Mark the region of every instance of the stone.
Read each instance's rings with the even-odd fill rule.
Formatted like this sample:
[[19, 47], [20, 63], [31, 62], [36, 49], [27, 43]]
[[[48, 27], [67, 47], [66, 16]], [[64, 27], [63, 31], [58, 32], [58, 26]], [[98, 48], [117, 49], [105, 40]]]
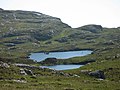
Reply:
[[82, 70], [79, 72], [86, 74], [90, 73], [92, 71], [90, 70]]
[[74, 73], [73, 77], [81, 77], [79, 75], [75, 74]]
[[97, 78], [105, 79], [105, 77], [104, 72], [100, 70], [95, 70], [97, 71], [90, 72], [89, 75], [92, 76], [96, 77]]
[[20, 69], [20, 74], [23, 75], [27, 75], [27, 74], [24, 69]]
[[27, 83], [27, 81], [23, 80], [13, 80], [14, 82], [23, 83]]
[[23, 68], [39, 68], [39, 67], [27, 64], [14, 64], [15, 66]]
[[63, 37], [59, 39], [54, 40], [59, 42], [62, 43], [69, 41], [68, 40], [68, 38], [67, 37]]
[[25, 71], [27, 74], [28, 75], [34, 76], [33, 72], [32, 71], [32, 70], [25, 69]]
[[0, 62], [0, 66], [5, 68], [9, 68], [10, 66], [8, 64], [1, 61]]

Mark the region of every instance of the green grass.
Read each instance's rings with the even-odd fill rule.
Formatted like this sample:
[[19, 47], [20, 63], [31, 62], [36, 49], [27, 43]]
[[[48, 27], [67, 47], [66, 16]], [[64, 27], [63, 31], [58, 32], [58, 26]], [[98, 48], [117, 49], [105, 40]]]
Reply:
[[119, 83], [117, 83], [113, 81], [106, 81], [108, 80], [103, 81], [90, 79], [81, 78], [77, 78], [61, 77], [40, 77], [34, 80], [29, 80], [28, 82], [30, 83], [18, 83], [10, 81], [2, 81], [0, 82], [1, 90], [3, 89], [6, 90], [11, 90], [9, 89], [16, 90], [23, 90], [21, 89], [28, 90], [39, 90], [37, 89], [42, 90], [57, 90], [55, 89], [60, 90], [97, 90], [95, 89], [100, 90], [115, 90], [119, 89]]
[[[63, 23], [57, 18], [52, 17], [43, 15], [43, 14], [39, 16], [33, 13], [35, 13], [36, 12], [22, 11], [4, 11], [1, 13], [0, 11], [0, 23], [3, 23], [4, 25], [0, 24], [0, 61], [10, 63], [26, 63], [31, 65], [35, 65], [39, 66], [39, 63], [33, 61], [28, 59], [29, 54], [33, 52], [48, 51], [66, 51], [73, 50], [86, 49], [90, 49], [94, 51], [93, 54], [82, 57], [77, 57], [59, 61], [58, 60], [57, 64], [67, 64], [78, 63], [87, 61], [91, 60], [95, 60], [96, 62], [91, 63], [77, 69], [69, 70], [63, 72], [80, 75], [80, 77], [67, 77], [54, 74], [52, 74], [52, 72], [48, 70], [42, 70], [34, 69], [33, 72], [40, 75], [35, 78], [33, 78], [30, 76], [23, 76], [19, 74], [19, 70], [20, 68], [13, 66], [9, 68], [1, 68], [0, 66], [0, 79], [1, 77], [0, 84], [0, 90], [119, 90], [120, 88], [120, 33], [120, 29], [118, 28], [103, 28], [103, 30], [99, 32], [95, 33], [90, 31], [91, 30], [84, 30], [80, 28], [74, 29]], [[93, 71], [98, 70], [103, 70], [105, 74], [106, 79], [104, 80], [98, 80], [97, 78], [91, 77], [83, 73], [81, 73], [81, 70], [89, 70]], [[16, 82], [12, 80], [14, 79], [20, 79], [24, 77], [27, 82], [28, 83], [18, 83]], [[23, 43], [19, 43], [14, 46], [6, 46], [6, 43], [12, 43], [20, 42], [24, 42]], [[14, 12], [17, 16], [18, 21], [14, 19], [13, 14]], [[8, 17], [5, 17], [7, 13]], [[66, 41], [63, 41], [65, 37]]]

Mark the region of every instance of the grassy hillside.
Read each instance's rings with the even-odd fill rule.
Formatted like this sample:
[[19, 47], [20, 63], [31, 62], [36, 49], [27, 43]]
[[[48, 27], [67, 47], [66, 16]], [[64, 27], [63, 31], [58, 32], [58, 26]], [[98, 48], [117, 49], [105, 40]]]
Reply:
[[[37, 89], [44, 90], [102, 90], [119, 90], [120, 88], [119, 83], [120, 85], [120, 28], [106, 28], [99, 25], [87, 25], [77, 28], [72, 28], [68, 25], [64, 23], [58, 18], [46, 15], [38, 12], [30, 11], [24, 11], [16, 10], [18, 11], [6, 10], [0, 9], [0, 82], [1, 90], [24, 90], [39, 90]], [[28, 55], [32, 52], [42, 52], [59, 51], [80, 50], [84, 49], [93, 50], [93, 54], [82, 57], [77, 57], [63, 60], [59, 60], [52, 62], [50, 61], [38, 62], [28, 59]], [[72, 70], [61, 71], [57, 71], [46, 69], [39, 68], [38, 66], [42, 65], [61, 64], [79, 64], [87, 62], [94, 61], [93, 63], [88, 63], [84, 66], [80, 68]], [[106, 78], [102, 80], [93, 76], [90, 76], [89, 73], [97, 70], [100, 70], [104, 72], [105, 77]], [[26, 64], [28, 66], [21, 67], [16, 65], [15, 63]], [[28, 75], [22, 75], [21, 70], [26, 72]]]

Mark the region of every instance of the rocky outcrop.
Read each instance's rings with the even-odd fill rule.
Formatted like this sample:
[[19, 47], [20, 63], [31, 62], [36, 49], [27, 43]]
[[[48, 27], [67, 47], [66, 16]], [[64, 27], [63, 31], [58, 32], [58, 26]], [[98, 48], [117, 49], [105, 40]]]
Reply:
[[33, 65], [25, 64], [14, 64], [15, 66], [23, 68], [40, 68], [38, 67]]
[[1, 61], [0, 62], [0, 67], [7, 68], [8, 68], [11, 66], [9, 65], [8, 64]]
[[104, 71], [98, 70], [92, 72], [90, 72], [89, 75], [97, 78], [104, 79], [105, 79]]
[[27, 75], [27, 74], [23, 68], [20, 69], [20, 74], [23, 75]]
[[59, 39], [54, 40], [59, 42], [62, 43], [69, 41], [68, 40], [68, 38], [67, 37], [63, 37]]
[[86, 75], [92, 71], [90, 70], [81, 70], [80, 73], [86, 74]]
[[77, 29], [80, 29], [92, 32], [92, 33], [96, 33], [101, 32], [103, 28], [102, 27], [101, 25], [96, 25], [92, 24], [90, 25], [86, 25], [79, 28]]
[[27, 74], [28, 75], [34, 76], [33, 72], [32, 71], [32, 70], [25, 69], [25, 71]]
[[33, 72], [31, 72], [33, 71], [25, 68], [21, 68], [20, 71], [21, 76], [22, 75], [26, 75], [35, 76]]
[[67, 73], [60, 71], [54, 70], [50, 71], [53, 73], [51, 74], [54, 74], [58, 76], [62, 76], [69, 77], [78, 77], [79, 79], [80, 76], [76, 74]]
[[[19, 42], [21, 38], [21, 43], [22, 42], [27, 41], [32, 41], [30, 40], [36, 41], [34, 40], [40, 41], [44, 41], [50, 39], [54, 36], [59, 35], [64, 29], [65, 28], [71, 28], [70, 26], [62, 22], [61, 19], [47, 15], [43, 14], [39, 12], [29, 11], [15, 10], [17, 11], [9, 10], [4, 10], [0, 8], [0, 14], [1, 20], [0, 24], [2, 25], [6, 25], [7, 23], [7, 26], [10, 26], [6, 28], [9, 28], [3, 31], [5, 32], [1, 33], [1, 38], [11, 37], [18, 36], [16, 37], [20, 39], [14, 41]], [[23, 37], [24, 35], [25, 39], [23, 41]], [[1, 31], [3, 29], [5, 29], [1, 27]], [[22, 24], [22, 28], [21, 25], [18, 24]], [[12, 39], [11, 41], [13, 41]], [[29, 37], [31, 38], [28, 38]]]
[[3, 11], [2, 7], [1, 9], [0, 7], [0, 11]]
[[27, 83], [27, 81], [23, 80], [18, 80], [20, 79], [16, 80], [10, 80], [18, 83]]

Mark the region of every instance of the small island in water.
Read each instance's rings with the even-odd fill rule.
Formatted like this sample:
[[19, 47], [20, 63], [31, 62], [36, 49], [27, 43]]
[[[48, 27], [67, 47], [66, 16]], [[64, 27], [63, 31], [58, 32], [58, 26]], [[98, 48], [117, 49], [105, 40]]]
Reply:
[[[75, 57], [79, 57], [88, 55], [92, 53], [94, 51], [88, 50], [83, 50], [79, 51], [71, 51], [57, 52], [49, 52], [49, 54], [43, 53], [30, 53], [32, 54], [28, 57], [31, 59], [35, 60], [39, 62], [45, 60], [49, 58], [48, 62], [51, 62], [53, 58], [54, 59], [57, 59], [55, 60], [60, 59], [67, 59]], [[65, 70], [78, 68], [84, 65], [79, 64], [81, 65], [76, 64], [72, 64], [68, 65], [69, 64], [65, 65], [61, 65], [47, 66], [41, 66], [41, 67], [53, 69], [58, 70]]]

